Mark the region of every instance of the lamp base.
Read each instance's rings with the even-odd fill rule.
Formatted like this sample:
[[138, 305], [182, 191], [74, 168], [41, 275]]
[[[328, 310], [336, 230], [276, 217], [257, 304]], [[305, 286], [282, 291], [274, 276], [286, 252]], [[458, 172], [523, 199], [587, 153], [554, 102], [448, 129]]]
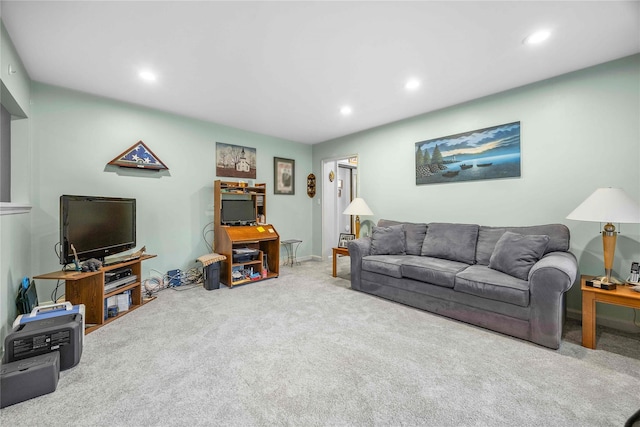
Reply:
[[595, 279], [603, 283], [621, 285], [625, 283], [625, 282], [613, 276], [608, 277], [605, 275], [606, 276], [602, 276], [595, 278]]
[[605, 275], [597, 279], [603, 283], [612, 284], [621, 284], [625, 283], [612, 275], [614, 260], [615, 248], [617, 237], [617, 233], [613, 224], [609, 222], [603, 228], [602, 235]]

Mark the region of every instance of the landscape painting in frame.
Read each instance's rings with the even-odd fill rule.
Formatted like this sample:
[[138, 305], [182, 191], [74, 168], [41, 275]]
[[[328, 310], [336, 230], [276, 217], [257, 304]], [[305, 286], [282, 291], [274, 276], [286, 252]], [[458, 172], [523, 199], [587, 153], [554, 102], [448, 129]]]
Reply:
[[520, 177], [521, 171], [520, 121], [415, 143], [416, 185]]
[[228, 177], [252, 179], [256, 179], [256, 149], [252, 148], [218, 142], [216, 142], [216, 175], [222, 177]]

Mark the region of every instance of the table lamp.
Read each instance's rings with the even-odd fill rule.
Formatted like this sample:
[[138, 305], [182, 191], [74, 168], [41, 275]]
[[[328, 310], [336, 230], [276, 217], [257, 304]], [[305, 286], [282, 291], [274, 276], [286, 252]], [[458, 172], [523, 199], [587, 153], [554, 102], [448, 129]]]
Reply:
[[621, 189], [617, 188], [599, 188], [569, 214], [566, 218], [573, 220], [598, 222], [605, 223], [602, 234], [604, 257], [605, 276], [598, 278], [604, 283], [614, 283], [619, 284], [623, 282], [611, 275], [612, 271], [614, 258], [617, 235], [613, 222], [622, 223], [640, 223], [640, 206]]
[[343, 214], [350, 215], [356, 215], [355, 224], [355, 235], [356, 239], [359, 238], [360, 228], [360, 222], [359, 215], [373, 215], [373, 213], [368, 206], [365, 201], [361, 198], [356, 198], [351, 201], [349, 206], [344, 210]]

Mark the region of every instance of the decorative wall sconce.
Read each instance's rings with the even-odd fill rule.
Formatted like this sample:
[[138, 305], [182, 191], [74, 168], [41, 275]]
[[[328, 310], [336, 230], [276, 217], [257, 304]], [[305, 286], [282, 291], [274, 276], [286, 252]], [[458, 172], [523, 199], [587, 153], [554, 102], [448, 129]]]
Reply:
[[316, 179], [315, 175], [312, 173], [307, 176], [307, 195], [311, 198], [315, 197], [316, 191]]

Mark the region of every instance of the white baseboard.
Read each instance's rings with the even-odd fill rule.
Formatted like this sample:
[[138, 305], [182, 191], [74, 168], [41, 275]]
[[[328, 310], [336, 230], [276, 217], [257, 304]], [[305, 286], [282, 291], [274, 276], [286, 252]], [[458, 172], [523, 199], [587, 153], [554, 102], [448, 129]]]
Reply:
[[[306, 256], [296, 257], [296, 261], [298, 262], [311, 261], [321, 261], [321, 258], [317, 256], [310, 255]], [[287, 257], [283, 257], [282, 259], [281, 257], [281, 265], [282, 265], [288, 261]]]
[[[596, 314], [596, 324], [620, 330], [627, 332], [636, 333], [640, 332], [640, 326], [634, 325], [633, 321], [627, 321], [602, 315]], [[572, 319], [582, 321], [582, 313], [580, 310], [567, 308], [567, 317]]]

